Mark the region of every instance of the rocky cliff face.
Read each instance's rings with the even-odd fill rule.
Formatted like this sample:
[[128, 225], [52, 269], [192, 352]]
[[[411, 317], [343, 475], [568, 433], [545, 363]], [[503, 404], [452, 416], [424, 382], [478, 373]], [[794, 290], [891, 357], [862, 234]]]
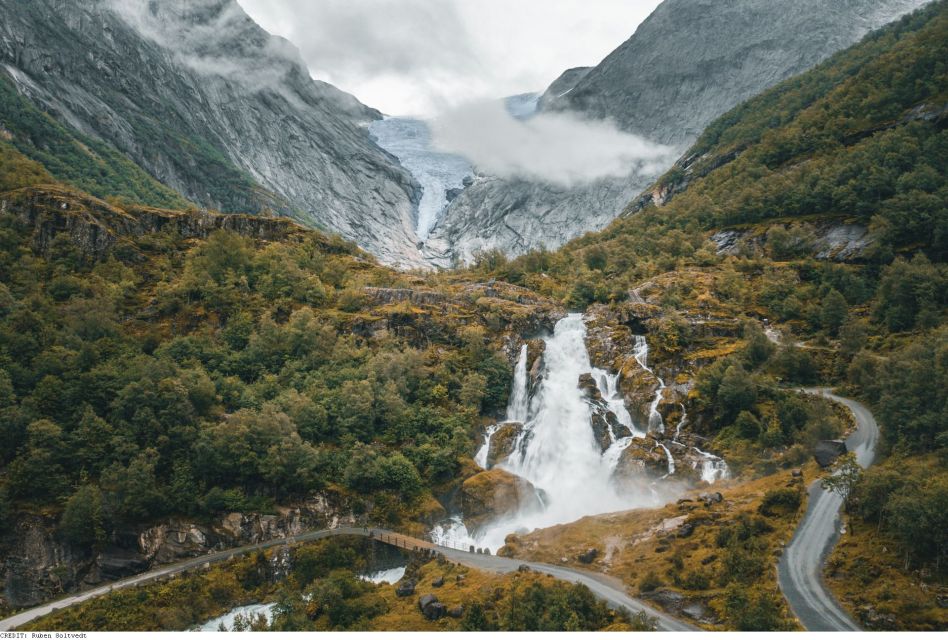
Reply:
[[330, 85], [312, 80], [292, 44], [267, 34], [244, 13], [235, 0], [161, 1], [133, 0], [33, 1], [0, 0], [0, 63], [22, 93], [63, 122], [85, 133], [108, 141], [165, 184], [203, 206], [227, 212], [255, 213], [271, 210], [294, 217], [304, 223], [337, 232], [392, 264], [417, 265], [420, 261], [413, 230], [419, 186], [392, 156], [375, 145], [364, 126], [381, 115]]
[[928, 0], [844, 0], [828, 3], [817, 0], [665, 0], [630, 38], [581, 79], [570, 92], [546, 103], [546, 109], [579, 112], [595, 119], [611, 118], [623, 129], [671, 146], [689, 145], [713, 119], [739, 103], [782, 80], [814, 66], [876, 28], [924, 4]]
[[[880, 26], [924, 4], [927, 0], [843, 0], [827, 3], [816, 0], [665, 0], [628, 40], [593, 69], [572, 69], [562, 75], [539, 100], [542, 110], [567, 111], [592, 119], [610, 119], [625, 130], [684, 152], [711, 121], [744, 100], [789, 77], [810, 68]], [[585, 232], [601, 229], [620, 213], [629, 202], [658, 177], [657, 173], [604, 180], [577, 188], [565, 189], [542, 184], [481, 176], [449, 205], [442, 221], [429, 237], [424, 255], [437, 265], [470, 261], [476, 251], [497, 248], [514, 255], [544, 246], [552, 249]]]
[[352, 524], [355, 518], [323, 496], [316, 496], [311, 500], [297, 506], [280, 509], [274, 514], [230, 513], [212, 522], [194, 522], [181, 519], [173, 519], [151, 526], [117, 532], [105, 547], [96, 551], [74, 548], [62, 542], [55, 533], [56, 520], [39, 515], [23, 517], [12, 528], [10, 540], [6, 541], [9, 551], [0, 567], [0, 606], [18, 608], [36, 605], [61, 594], [77, 591], [104, 582], [139, 573], [155, 566], [227, 548], [290, 537], [309, 530]]

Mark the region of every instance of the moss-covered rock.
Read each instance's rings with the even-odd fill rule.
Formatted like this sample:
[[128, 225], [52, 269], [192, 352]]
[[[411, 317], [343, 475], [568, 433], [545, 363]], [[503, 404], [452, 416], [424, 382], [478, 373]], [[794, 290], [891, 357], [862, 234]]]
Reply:
[[476, 527], [488, 521], [494, 517], [524, 509], [540, 508], [541, 504], [538, 490], [529, 481], [499, 468], [495, 468], [480, 473], [466, 480], [462, 486], [461, 504], [465, 522]]

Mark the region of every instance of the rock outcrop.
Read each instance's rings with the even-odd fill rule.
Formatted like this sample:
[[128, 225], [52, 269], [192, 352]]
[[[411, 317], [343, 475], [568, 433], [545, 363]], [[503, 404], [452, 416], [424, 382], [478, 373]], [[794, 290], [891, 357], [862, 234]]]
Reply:
[[325, 497], [319, 495], [310, 501], [295, 507], [281, 509], [275, 514], [254, 514], [232, 513], [208, 524], [175, 519], [140, 530], [118, 531], [101, 551], [93, 552], [73, 548], [57, 538], [55, 519], [38, 516], [21, 518], [16, 524], [9, 542], [9, 550], [0, 569], [3, 597], [8, 606], [16, 608], [39, 604], [57, 595], [83, 589], [108, 580], [114, 580], [146, 570], [151, 567], [205, 554], [210, 551], [294, 536], [304, 531], [355, 521], [350, 515], [345, 515]]
[[475, 528], [495, 517], [520, 510], [539, 509], [542, 503], [537, 488], [525, 479], [498, 468], [494, 468], [477, 474], [465, 480], [461, 488], [461, 505], [464, 521], [470, 528]]
[[515, 452], [517, 444], [523, 432], [523, 424], [515, 422], [510, 422], [502, 425], [497, 429], [491, 437], [490, 444], [487, 455], [487, 468], [490, 469], [499, 464], [503, 463], [509, 456]]

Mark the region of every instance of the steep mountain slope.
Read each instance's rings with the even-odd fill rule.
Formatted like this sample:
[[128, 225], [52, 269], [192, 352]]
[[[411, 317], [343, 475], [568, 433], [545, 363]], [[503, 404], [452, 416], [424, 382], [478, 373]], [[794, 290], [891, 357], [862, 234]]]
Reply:
[[[738, 103], [796, 73], [801, 72], [861, 38], [865, 33], [924, 3], [924, 0], [848, 0], [844, 2], [775, 2], [768, 0], [665, 0], [630, 39], [592, 70], [567, 72], [541, 100], [544, 110], [569, 111], [593, 119], [610, 118], [623, 129], [683, 151], [709, 122]], [[619, 179], [607, 179], [571, 190], [483, 176], [451, 203], [442, 222], [429, 239], [425, 254], [441, 264], [470, 260], [475, 250], [495, 247], [514, 255], [538, 246], [554, 247], [586, 231], [601, 229], [621, 211], [632, 194], [645, 188], [658, 175], [633, 175]]]
[[787, 1], [781, 0], [666, 0], [639, 26], [634, 35], [583, 77], [570, 92], [544, 104], [547, 109], [576, 111], [594, 119], [612, 118], [623, 130], [635, 132], [657, 142], [674, 145], [690, 144], [714, 118], [773, 84], [809, 68], [860, 39], [864, 34], [923, 4], [927, 0], [845, 0], [829, 3], [818, 0]]
[[196, 203], [226, 212], [280, 212], [312, 225], [339, 232], [390, 263], [416, 264], [418, 260], [412, 228], [418, 187], [396, 160], [373, 143], [363, 125], [381, 115], [331, 86], [313, 81], [292, 45], [260, 29], [233, 0], [150, 2], [143, 0], [98, 0], [80, 3], [43, 0], [28, 3], [2, 0], [0, 6], [4, 19], [0, 27], [0, 62], [20, 92], [81, 134], [109, 142], [165, 184]]

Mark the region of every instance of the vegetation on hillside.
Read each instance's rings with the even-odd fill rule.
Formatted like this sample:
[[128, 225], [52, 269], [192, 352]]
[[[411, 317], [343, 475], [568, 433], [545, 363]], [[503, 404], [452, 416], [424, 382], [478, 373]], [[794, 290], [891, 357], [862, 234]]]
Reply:
[[0, 192], [34, 184], [60, 182], [71, 185], [95, 196], [156, 206], [183, 208], [188, 206], [188, 202], [174, 191], [159, 182], [109, 144], [67, 128], [46, 113], [42, 112], [16, 90], [11, 79], [0, 71]]
[[[411, 286], [414, 278], [380, 267], [350, 246], [288, 224], [284, 240], [255, 241], [230, 231], [215, 231], [205, 239], [184, 239], [171, 224], [156, 232], [122, 240], [104, 255], [89, 257], [65, 234], [54, 236], [46, 253], [34, 250], [35, 230], [20, 217], [0, 216], [0, 456], [3, 509], [62, 508], [62, 536], [81, 547], [104, 544], [112, 530], [173, 515], [206, 516], [228, 511], [262, 510], [324, 490], [340, 494], [349, 505], [378, 522], [394, 523], [426, 506], [431, 489], [464, 475], [482, 416], [500, 413], [506, 402], [511, 366], [499, 349], [499, 336], [532, 307], [485, 296], [483, 288], [446, 290], [427, 303], [394, 300], [369, 287]], [[129, 215], [105, 204], [68, 195], [52, 199], [76, 219], [91, 218], [106, 226], [108, 217]], [[12, 207], [37, 206], [24, 191]]]

